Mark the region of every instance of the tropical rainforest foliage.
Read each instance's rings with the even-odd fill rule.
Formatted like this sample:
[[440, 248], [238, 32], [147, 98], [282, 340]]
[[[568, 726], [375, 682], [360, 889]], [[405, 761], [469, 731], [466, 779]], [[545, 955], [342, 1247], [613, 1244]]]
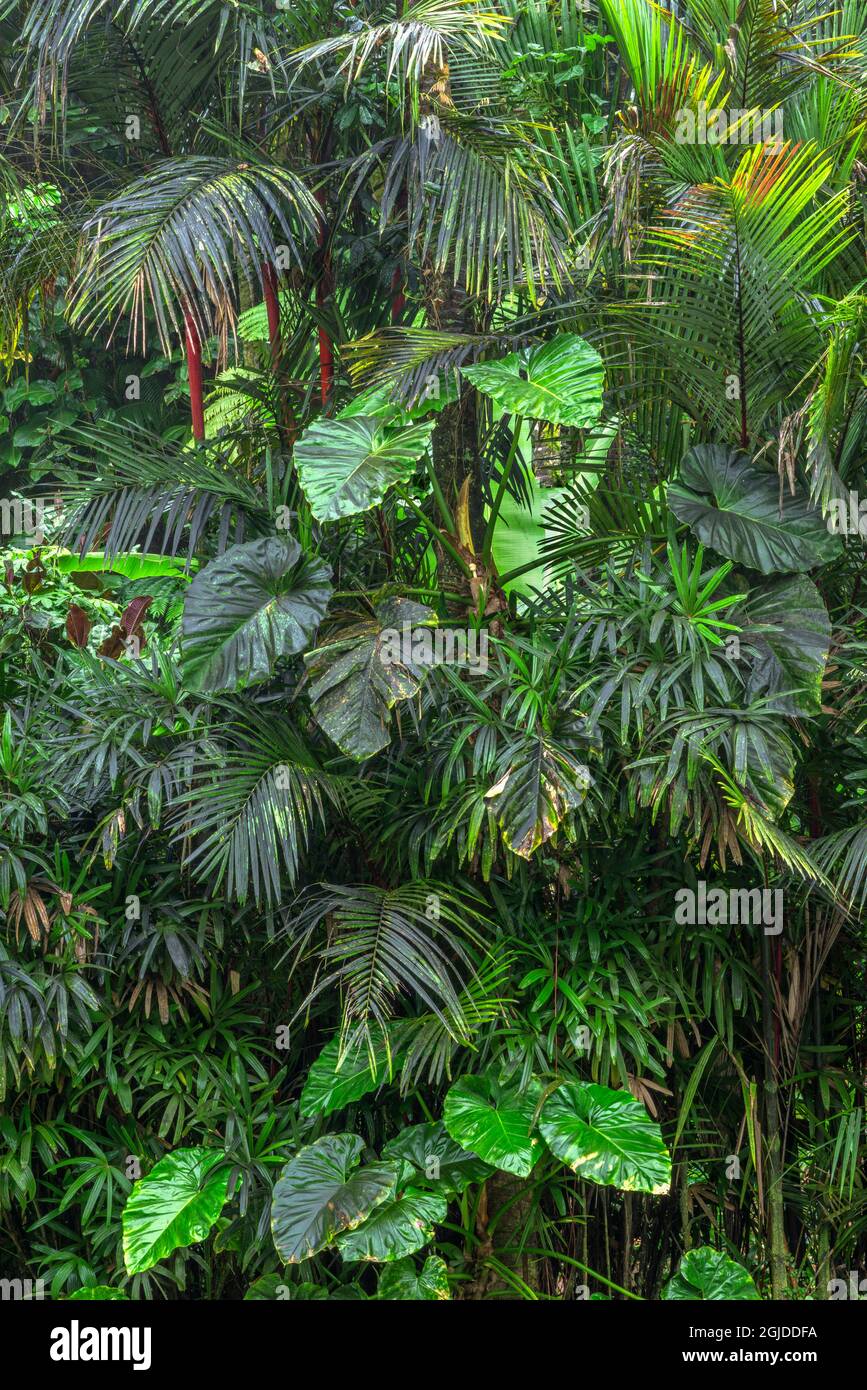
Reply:
[[867, 1259], [865, 1170], [867, 771], [865, 236], [867, 3], [736, 0], [249, 0], [0, 0], [0, 485], [3, 557], [0, 626], [0, 1274], [42, 1280], [51, 1298], [242, 1299], [787, 1299], [835, 1297]]

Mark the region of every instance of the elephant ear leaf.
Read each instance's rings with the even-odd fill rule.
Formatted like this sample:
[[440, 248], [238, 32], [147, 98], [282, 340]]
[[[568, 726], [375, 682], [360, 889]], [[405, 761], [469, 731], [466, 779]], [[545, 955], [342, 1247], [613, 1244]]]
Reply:
[[383, 1158], [402, 1161], [415, 1170], [414, 1184], [424, 1184], [444, 1193], [462, 1193], [469, 1184], [484, 1181], [494, 1170], [491, 1165], [482, 1161], [476, 1154], [463, 1148], [452, 1139], [443, 1123], [439, 1121], [411, 1126], [404, 1129], [384, 1146], [382, 1153]]
[[415, 627], [436, 625], [436, 616], [432, 609], [398, 597], [378, 604], [374, 615], [333, 632], [327, 643], [304, 656], [310, 679], [309, 692], [315, 719], [322, 729], [344, 753], [360, 762], [386, 747], [389, 741], [390, 712], [396, 703], [416, 696], [428, 669], [412, 660], [401, 634]]
[[295, 445], [294, 461], [302, 488], [315, 518], [320, 521], [332, 521], [369, 510], [382, 502], [390, 486], [408, 481], [429, 444], [434, 425], [432, 421], [416, 422], [401, 428], [392, 428], [381, 418], [360, 416], [346, 419], [319, 418], [305, 431]]
[[668, 486], [668, 503], [676, 518], [688, 524], [701, 543], [746, 567], [768, 574], [806, 571], [835, 559], [842, 548], [803, 493], [781, 495], [777, 474], [756, 468], [745, 455], [721, 445], [702, 444], [689, 450], [682, 461], [679, 480]]
[[272, 1234], [277, 1251], [284, 1263], [297, 1263], [312, 1256], [335, 1240], [338, 1235], [359, 1225], [390, 1195], [398, 1175], [397, 1166], [384, 1164], [359, 1166], [359, 1156], [365, 1142], [356, 1135], [338, 1134], [326, 1136], [301, 1150], [287, 1163], [274, 1187], [271, 1216]]
[[[342, 1108], [395, 1079], [398, 1066], [404, 1055], [408, 1040], [406, 1023], [393, 1023], [386, 1028], [372, 1023], [369, 1036], [343, 1052], [339, 1033], [328, 1043], [310, 1067], [299, 1102], [301, 1113], [310, 1116], [321, 1113], [325, 1115]], [[390, 1157], [387, 1145], [382, 1157]]]
[[211, 1171], [224, 1160], [223, 1151], [198, 1147], [177, 1150], [163, 1157], [146, 1176], [135, 1183], [125, 1205], [122, 1218], [124, 1261], [129, 1275], [146, 1271], [176, 1250], [205, 1240], [228, 1198], [228, 1174], [225, 1168], [217, 1174]]
[[830, 618], [817, 588], [805, 575], [783, 578], [751, 595], [742, 609], [743, 628], [740, 639], [753, 659], [745, 693], [749, 700], [766, 700], [765, 709], [789, 715], [818, 715], [821, 711], [821, 689], [831, 638]]
[[402, 1300], [429, 1301], [450, 1299], [447, 1268], [443, 1260], [439, 1256], [431, 1255], [426, 1259], [421, 1271], [417, 1270], [415, 1262], [408, 1257], [386, 1266], [379, 1278], [377, 1297], [381, 1300]]
[[305, 557], [296, 539], [267, 537], [233, 546], [201, 570], [189, 585], [184, 604], [182, 657], [185, 682], [191, 690], [206, 692], [237, 690], [271, 678], [277, 659], [296, 654], [310, 644], [323, 617], [332, 591], [329, 568], [318, 560]]
[[493, 803], [504, 842], [513, 853], [527, 859], [552, 836], [566, 816], [584, 802], [591, 781], [588, 768], [566, 751], [539, 737], [525, 741], [506, 771], [484, 796]]
[[462, 369], [463, 375], [502, 409], [512, 414], [561, 425], [585, 428], [595, 424], [601, 415], [604, 372], [601, 356], [579, 335], [563, 333], [538, 347], [513, 353], [497, 361], [481, 363]]
[[444, 1106], [444, 1122], [449, 1134], [461, 1147], [470, 1151], [489, 1164], [522, 1177], [529, 1175], [539, 1155], [539, 1139], [531, 1133], [535, 1108], [542, 1091], [535, 1081], [525, 1090], [499, 1088], [487, 1075], [464, 1075], [449, 1089]]
[[725, 1254], [710, 1247], [700, 1247], [684, 1254], [677, 1272], [664, 1288], [663, 1299], [678, 1301], [720, 1300], [757, 1301], [760, 1296], [748, 1271]]
[[435, 1226], [446, 1220], [448, 1208], [447, 1200], [438, 1194], [408, 1188], [399, 1195], [392, 1195], [389, 1200], [378, 1206], [362, 1225], [339, 1236], [337, 1243], [344, 1259], [377, 1262], [389, 1262], [398, 1260], [417, 1251], [433, 1238]]
[[584, 1179], [624, 1190], [661, 1194], [669, 1191], [671, 1179], [671, 1161], [658, 1125], [652, 1121], [645, 1107], [627, 1092], [588, 1083], [566, 1082], [550, 1096], [542, 1108], [539, 1124], [540, 1131], [551, 1152]]

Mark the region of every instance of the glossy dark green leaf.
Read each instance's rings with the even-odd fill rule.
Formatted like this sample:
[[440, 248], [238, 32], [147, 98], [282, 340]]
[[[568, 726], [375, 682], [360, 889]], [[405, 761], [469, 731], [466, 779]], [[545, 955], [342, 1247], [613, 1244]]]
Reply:
[[786, 714], [815, 715], [820, 713], [822, 702], [821, 688], [831, 640], [831, 621], [818, 590], [807, 576], [797, 575], [779, 580], [750, 595], [738, 618], [742, 631], [740, 639], [752, 664], [746, 687], [746, 699], [768, 701], [764, 708]]
[[821, 516], [801, 492], [793, 497], [786, 488], [782, 494], [776, 473], [756, 468], [745, 455], [722, 445], [701, 444], [689, 450], [681, 463], [679, 481], [668, 485], [668, 505], [679, 520], [687, 523], [701, 542], [723, 555], [763, 574], [807, 570], [835, 559], [841, 552], [840, 540], [830, 534]]
[[428, 445], [434, 426], [431, 420], [393, 429], [381, 419], [373, 417], [354, 417], [345, 420], [320, 417], [304, 432], [295, 445], [294, 460], [305, 495], [317, 520], [327, 521], [357, 514], [379, 505], [392, 484], [408, 482]]
[[494, 1167], [483, 1161], [475, 1154], [463, 1148], [451, 1138], [443, 1123], [440, 1121], [412, 1126], [403, 1130], [383, 1147], [382, 1154], [383, 1159], [403, 1161], [416, 1171], [412, 1181], [415, 1186], [424, 1185], [446, 1193], [462, 1193], [470, 1183], [481, 1182], [494, 1171]]
[[396, 1166], [385, 1164], [358, 1166], [364, 1142], [359, 1136], [348, 1134], [328, 1135], [304, 1148], [285, 1165], [275, 1186], [272, 1199], [271, 1226], [275, 1246], [284, 1263], [296, 1263], [308, 1258], [331, 1243], [339, 1233], [350, 1230], [365, 1220], [375, 1207], [387, 1199], [398, 1176]]
[[461, 1146], [496, 1167], [523, 1177], [530, 1173], [540, 1152], [540, 1141], [532, 1132], [533, 1115], [542, 1090], [535, 1081], [524, 1091], [499, 1087], [489, 1076], [465, 1075], [449, 1089], [444, 1106], [444, 1123], [449, 1134]]
[[463, 375], [502, 409], [516, 415], [563, 425], [586, 427], [595, 424], [601, 414], [604, 371], [601, 356], [579, 335], [563, 333], [538, 347], [515, 352], [498, 361], [481, 363], [462, 369]]
[[528, 859], [551, 837], [564, 819], [584, 801], [591, 782], [589, 769], [569, 752], [542, 737], [528, 738], [521, 746], [506, 771], [486, 793], [486, 799], [492, 803], [505, 843], [513, 853]]
[[683, 1257], [677, 1272], [664, 1288], [662, 1297], [666, 1300], [682, 1301], [719, 1300], [757, 1301], [760, 1296], [748, 1271], [725, 1254], [710, 1247], [700, 1247], [687, 1252]]
[[658, 1125], [649, 1116], [645, 1107], [626, 1091], [614, 1090], [591, 1083], [566, 1082], [544, 1102], [538, 1126], [550, 1151], [583, 1178], [599, 1184], [614, 1186], [625, 1191], [639, 1191], [661, 1194], [669, 1190], [671, 1179], [671, 1161]]
[[211, 692], [241, 689], [270, 678], [279, 658], [298, 653], [310, 644], [323, 617], [332, 591], [328, 567], [318, 560], [306, 558], [295, 538], [266, 537], [236, 545], [208, 564], [194, 578], [185, 596], [182, 651], [184, 679], [190, 690]]
[[122, 1216], [124, 1258], [128, 1274], [142, 1273], [178, 1249], [206, 1240], [227, 1199], [228, 1172], [225, 1166], [219, 1174], [211, 1171], [225, 1159], [221, 1150], [197, 1147], [176, 1150], [162, 1158], [147, 1175], [135, 1183], [126, 1203]]
[[430, 1255], [420, 1271], [412, 1258], [402, 1259], [386, 1266], [379, 1278], [377, 1297], [382, 1300], [409, 1300], [422, 1301], [447, 1300], [451, 1298], [445, 1262], [438, 1256]]
[[327, 1114], [342, 1108], [383, 1085], [393, 1081], [406, 1044], [406, 1029], [395, 1023], [384, 1033], [379, 1025], [371, 1025], [372, 1053], [365, 1040], [361, 1040], [341, 1058], [339, 1034], [327, 1044], [309, 1069], [300, 1100], [300, 1109], [304, 1115]]
[[362, 1225], [339, 1236], [337, 1242], [344, 1259], [378, 1262], [391, 1262], [413, 1253], [433, 1238], [435, 1226], [445, 1221], [448, 1209], [446, 1199], [436, 1194], [409, 1188], [400, 1195], [392, 1198], [376, 1208]]

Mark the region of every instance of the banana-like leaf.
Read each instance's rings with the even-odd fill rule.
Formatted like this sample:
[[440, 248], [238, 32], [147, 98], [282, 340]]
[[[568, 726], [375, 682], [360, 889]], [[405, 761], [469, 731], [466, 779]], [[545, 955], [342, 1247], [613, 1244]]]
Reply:
[[382, 1300], [449, 1300], [450, 1296], [446, 1264], [439, 1256], [431, 1255], [425, 1261], [423, 1268], [419, 1272], [412, 1258], [407, 1258], [386, 1266], [380, 1277], [376, 1296]]
[[391, 598], [378, 605], [372, 618], [362, 619], [338, 631], [324, 646], [304, 655], [311, 682], [309, 691], [315, 720], [344, 753], [358, 760], [368, 758], [389, 744], [390, 711], [397, 702], [416, 696], [427, 670], [413, 662], [405, 652], [405, 661], [392, 659], [393, 637], [408, 628], [437, 625], [434, 611], [404, 598]]
[[534, 1111], [541, 1092], [535, 1081], [526, 1090], [502, 1089], [488, 1076], [465, 1075], [451, 1087], [446, 1097], [443, 1114], [446, 1129], [457, 1143], [498, 1168], [525, 1177], [529, 1175], [539, 1155], [540, 1140], [531, 1133]]
[[754, 660], [746, 688], [746, 699], [773, 697], [764, 708], [791, 715], [818, 715], [821, 709], [821, 687], [831, 639], [830, 619], [818, 589], [805, 575], [797, 575], [782, 579], [751, 595], [741, 612], [742, 631], [741, 642], [753, 649]]
[[760, 1296], [748, 1271], [724, 1253], [705, 1246], [691, 1250], [684, 1255], [677, 1272], [664, 1288], [663, 1299], [677, 1301], [718, 1300], [757, 1301]]
[[691, 448], [682, 460], [679, 480], [668, 487], [668, 503], [676, 518], [688, 524], [700, 541], [720, 554], [764, 574], [797, 571], [802, 572], [835, 559], [840, 553], [840, 541], [829, 533], [819, 512], [810, 506], [805, 495], [783, 493], [782, 504], [777, 474], [757, 469], [744, 454], [720, 444], [702, 444]]
[[271, 1213], [272, 1234], [278, 1254], [285, 1263], [297, 1263], [312, 1256], [329, 1244], [341, 1233], [360, 1225], [376, 1207], [389, 1197], [398, 1175], [397, 1166], [383, 1164], [359, 1166], [359, 1157], [364, 1145], [363, 1139], [350, 1133], [326, 1136], [299, 1151], [285, 1166], [274, 1188]]
[[423, 1183], [445, 1193], [462, 1193], [470, 1184], [483, 1181], [494, 1171], [493, 1167], [455, 1142], [441, 1121], [412, 1126], [403, 1130], [383, 1147], [382, 1157], [390, 1161], [397, 1160], [406, 1163], [416, 1170], [412, 1180], [415, 1184]]
[[599, 1184], [613, 1186], [625, 1191], [641, 1191], [660, 1194], [670, 1191], [671, 1161], [658, 1125], [650, 1118], [645, 1107], [628, 1093], [589, 1083], [566, 1082], [546, 1100], [540, 1115], [539, 1129], [551, 1152], [582, 1177]]
[[[340, 1109], [385, 1084], [395, 1080], [396, 1070], [406, 1045], [406, 1029], [397, 1024], [384, 1031], [380, 1025], [371, 1025], [371, 1039], [361, 1041], [341, 1055], [341, 1041], [339, 1034], [328, 1043], [310, 1067], [300, 1100], [301, 1113], [306, 1115], [327, 1114]], [[385, 1149], [382, 1157], [389, 1156]]]
[[601, 413], [604, 370], [600, 355], [579, 335], [561, 334], [541, 346], [513, 353], [500, 360], [463, 368], [463, 375], [481, 391], [492, 398], [501, 409], [513, 414], [563, 425], [588, 427], [596, 423]]
[[565, 817], [584, 802], [591, 781], [588, 768], [564, 749], [556, 747], [541, 736], [527, 741], [503, 775], [486, 793], [486, 799], [492, 799], [504, 841], [513, 853], [528, 859], [551, 837]]
[[433, 1238], [435, 1226], [445, 1221], [448, 1208], [446, 1199], [437, 1194], [407, 1188], [401, 1195], [378, 1206], [362, 1225], [339, 1236], [337, 1242], [344, 1259], [377, 1262], [389, 1262], [398, 1260], [415, 1252]]
[[329, 568], [320, 561], [304, 556], [295, 538], [266, 537], [235, 545], [200, 571], [191, 583], [185, 597], [183, 621], [183, 672], [188, 688], [198, 691], [236, 690], [269, 679], [279, 658], [300, 652], [311, 641], [323, 617], [332, 591]]
[[147, 1175], [135, 1183], [125, 1205], [122, 1218], [124, 1259], [128, 1274], [140, 1273], [149, 1269], [176, 1250], [206, 1240], [228, 1197], [228, 1174], [225, 1168], [219, 1173], [211, 1172], [224, 1158], [223, 1151], [196, 1147], [176, 1150], [162, 1158]]
[[419, 460], [427, 449], [434, 426], [433, 421], [422, 421], [398, 429], [390, 428], [383, 420], [373, 417], [358, 417], [337, 420], [323, 417], [315, 421], [296, 442], [294, 460], [304, 493], [317, 520], [330, 521], [364, 512], [380, 504], [390, 486], [410, 479]]

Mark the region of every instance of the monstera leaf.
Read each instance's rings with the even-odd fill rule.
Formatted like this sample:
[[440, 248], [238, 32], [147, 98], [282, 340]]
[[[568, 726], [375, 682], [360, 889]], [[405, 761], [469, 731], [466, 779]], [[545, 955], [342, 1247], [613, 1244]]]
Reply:
[[317, 520], [329, 521], [363, 512], [381, 504], [390, 485], [410, 480], [417, 463], [428, 446], [434, 426], [432, 421], [418, 422], [399, 429], [390, 428], [386, 422], [378, 418], [361, 416], [345, 419], [320, 418], [307, 429], [295, 444], [294, 461], [304, 493]]
[[277, 659], [297, 653], [309, 645], [325, 613], [331, 592], [330, 571], [321, 561], [304, 557], [296, 539], [268, 537], [233, 546], [196, 575], [189, 587], [184, 602], [182, 659], [185, 682], [192, 691], [236, 690], [271, 678]]
[[304, 656], [311, 681], [309, 691], [316, 722], [344, 753], [358, 760], [368, 758], [389, 744], [390, 711], [397, 702], [415, 696], [428, 670], [412, 660], [410, 652], [402, 651], [403, 660], [394, 659], [395, 637], [415, 627], [436, 625], [436, 616], [431, 609], [402, 598], [391, 598], [376, 606], [375, 616], [348, 625], [330, 637], [328, 643]]
[[563, 333], [538, 347], [513, 353], [497, 361], [482, 363], [462, 369], [463, 375], [502, 409], [512, 414], [562, 425], [586, 427], [595, 424], [601, 414], [604, 371], [600, 355], [578, 335]]
[[809, 505], [803, 493], [793, 497], [785, 491], [781, 502], [778, 475], [755, 468], [745, 455], [721, 445], [702, 444], [689, 450], [681, 464], [679, 481], [668, 486], [668, 503], [676, 518], [688, 524], [701, 542], [724, 556], [764, 574], [806, 570], [833, 560], [840, 552], [840, 542], [829, 533], [819, 513]]
[[380, 1025], [371, 1024], [372, 1056], [367, 1037], [341, 1056], [339, 1035], [328, 1043], [311, 1066], [300, 1099], [300, 1108], [303, 1115], [327, 1114], [342, 1108], [395, 1078], [395, 1071], [404, 1053], [408, 1030], [397, 1022], [384, 1031]]
[[626, 1191], [642, 1191], [661, 1195], [670, 1189], [671, 1162], [658, 1125], [651, 1120], [644, 1106], [625, 1091], [615, 1091], [595, 1084], [568, 1082], [561, 1086], [546, 1100], [540, 1115], [539, 1128], [551, 1152], [583, 1178]]
[[457, 1143], [496, 1167], [523, 1177], [529, 1175], [539, 1154], [539, 1139], [531, 1135], [534, 1112], [542, 1090], [535, 1081], [526, 1090], [502, 1089], [488, 1076], [466, 1075], [456, 1082], [448, 1092], [444, 1106], [444, 1120], [447, 1131]]
[[764, 706], [772, 711], [792, 715], [817, 715], [821, 709], [821, 688], [831, 637], [830, 619], [818, 590], [806, 576], [798, 575], [782, 579], [750, 596], [742, 611], [742, 642], [753, 650], [753, 662], [746, 689], [748, 700], [773, 698]]
[[389, 1196], [398, 1175], [396, 1166], [383, 1164], [359, 1167], [359, 1155], [365, 1144], [360, 1137], [349, 1134], [327, 1135], [303, 1149], [286, 1164], [274, 1188], [271, 1221], [273, 1239], [279, 1255], [285, 1263], [296, 1263], [310, 1257], [329, 1244], [340, 1234], [360, 1224]]
[[725, 1254], [710, 1247], [700, 1247], [686, 1253], [682, 1259], [678, 1271], [664, 1288], [662, 1297], [666, 1300], [685, 1301], [708, 1300], [759, 1300], [760, 1296], [748, 1271]]
[[436, 1194], [408, 1188], [404, 1192], [379, 1206], [362, 1225], [338, 1237], [337, 1243], [344, 1259], [377, 1262], [395, 1261], [413, 1253], [433, 1238], [435, 1225], [445, 1222], [448, 1209], [446, 1199]]
[[382, 1300], [449, 1300], [450, 1296], [446, 1266], [443, 1260], [437, 1256], [432, 1255], [427, 1258], [421, 1271], [417, 1270], [415, 1263], [411, 1258], [405, 1258], [387, 1266], [380, 1276], [376, 1297]]
[[176, 1150], [158, 1161], [149, 1174], [135, 1183], [125, 1205], [122, 1218], [124, 1260], [129, 1275], [146, 1271], [177, 1249], [206, 1240], [228, 1197], [226, 1168], [220, 1174], [211, 1172], [224, 1158], [223, 1151], [197, 1147]]
[[486, 793], [486, 799], [492, 800], [504, 842], [513, 853], [529, 859], [540, 845], [548, 840], [566, 816], [584, 802], [590, 783], [589, 770], [568, 752], [542, 737], [530, 738], [520, 746], [505, 773]]
[[390, 1161], [398, 1160], [410, 1165], [417, 1172], [412, 1182], [425, 1184], [447, 1193], [461, 1193], [472, 1183], [483, 1181], [494, 1171], [493, 1167], [459, 1145], [451, 1138], [441, 1121], [408, 1127], [385, 1145], [381, 1156]]

